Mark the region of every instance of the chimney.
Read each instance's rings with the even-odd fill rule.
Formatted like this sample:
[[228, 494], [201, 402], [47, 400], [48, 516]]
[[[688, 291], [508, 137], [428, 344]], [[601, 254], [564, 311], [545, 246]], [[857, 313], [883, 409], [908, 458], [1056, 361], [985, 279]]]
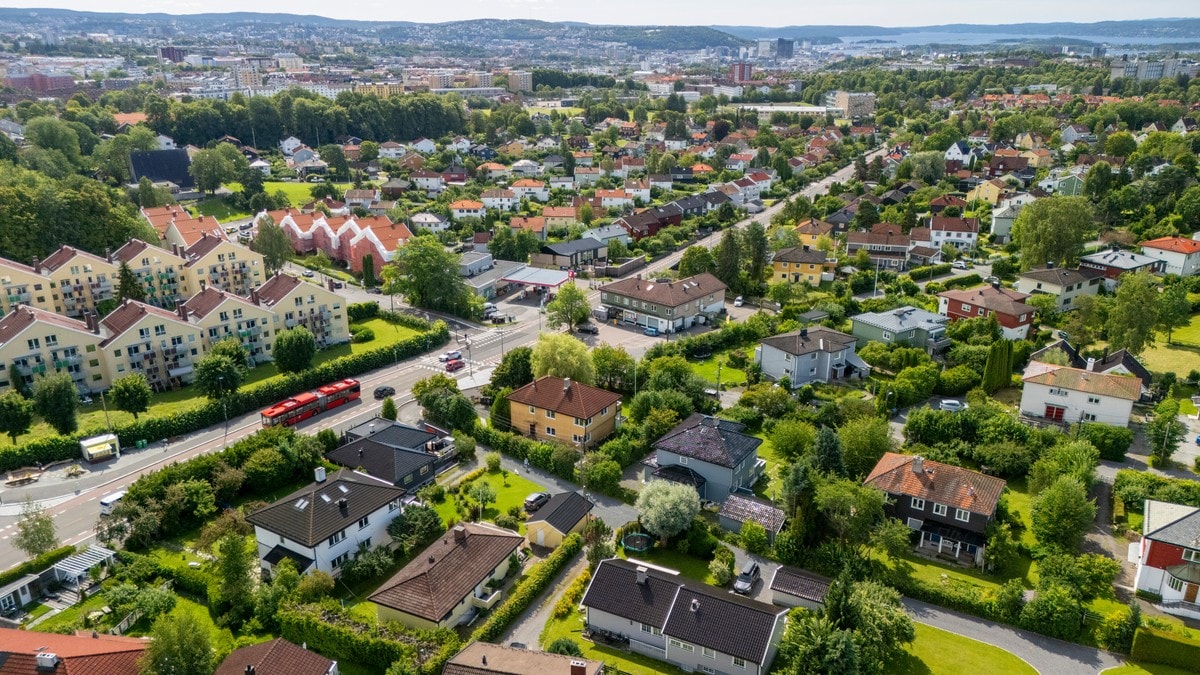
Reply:
[[467, 536], [467, 532], [465, 527], [461, 525], [457, 525], [453, 531], [454, 541], [460, 543], [465, 543]]
[[202, 279], [201, 279], [199, 283], [200, 283], [200, 289], [202, 293], [206, 288], [206, 281]]
[[801, 328], [799, 334], [801, 338], [807, 338], [808, 333], [808, 329], [806, 328]]
[[32, 266], [35, 274], [41, 274], [41, 262], [39, 256], [32, 256]]
[[1107, 362], [1109, 357], [1109, 348], [1106, 346], [1103, 353], [1102, 362]]
[[340, 511], [348, 511], [348, 500], [344, 497], [337, 500], [337, 505]]
[[327, 278], [326, 281], [326, 285], [328, 290], [333, 291], [335, 290], [334, 285], [334, 280], [331, 278]]
[[570, 388], [571, 382], [570, 378], [564, 378], [563, 383], [563, 392], [569, 392]]
[[92, 327], [93, 333], [99, 335], [101, 331], [101, 327], [100, 325], [98, 316], [94, 310], [91, 314], [92, 320]]
[[1086, 370], [1095, 372], [1096, 367], [1096, 359], [1089, 357], [1087, 360], [1087, 365]]
[[256, 675], [256, 671], [254, 665], [247, 665], [244, 671], [245, 675]]
[[487, 661], [487, 657], [485, 653], [483, 656], [482, 654], [482, 663], [483, 667], [488, 665]]
[[992, 282], [991, 286], [996, 290], [1000, 290], [1000, 282], [997, 280]]
[[258, 305], [260, 304], [260, 302], [257, 289], [252, 288], [250, 291], [250, 299], [253, 304]]
[[638, 566], [636, 569], [636, 583], [640, 585], [645, 585], [647, 582], [647, 575], [648, 569], [644, 566]]
[[700, 602], [698, 598], [692, 598], [690, 605], [690, 611], [694, 613], [698, 613], [700, 606]]
[[1055, 263], [1052, 261], [1047, 261], [1046, 265], [1046, 269], [1050, 270], [1055, 268]]
[[802, 250], [806, 252], [810, 250], [810, 248], [808, 244], [804, 244], [802, 248]]
[[110, 247], [105, 247], [104, 252], [104, 256], [108, 263], [112, 264], [113, 260], [113, 256]]
[[171, 249], [173, 254], [178, 257], [181, 257], [179, 244], [173, 243], [172, 244], [172, 249]]
[[578, 660], [572, 660], [570, 664], [570, 675], [587, 675], [587, 665], [585, 662]]
[[922, 474], [924, 469], [923, 464], [923, 457], [919, 456], [914, 456], [912, 463], [912, 471], [917, 474]]
[[319, 483], [323, 483], [326, 479], [326, 470], [324, 466], [319, 466], [315, 468], [315, 482]]

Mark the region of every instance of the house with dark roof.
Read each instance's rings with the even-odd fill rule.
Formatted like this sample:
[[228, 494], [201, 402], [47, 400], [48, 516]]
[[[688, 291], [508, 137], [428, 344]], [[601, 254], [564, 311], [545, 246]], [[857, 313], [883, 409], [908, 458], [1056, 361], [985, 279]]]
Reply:
[[482, 642], [472, 641], [457, 654], [447, 661], [442, 671], [442, 675], [600, 675], [604, 672], [604, 663], [596, 660], [510, 647]]
[[227, 656], [216, 669], [214, 675], [338, 675], [337, 662], [316, 653], [282, 638], [277, 638], [269, 641], [236, 649]]
[[425, 422], [420, 422], [416, 425], [411, 425], [376, 417], [347, 430], [342, 439], [348, 444], [365, 438], [380, 445], [400, 450], [431, 455], [435, 458], [435, 470], [440, 471], [457, 460], [457, 452], [453, 438], [449, 432]]
[[1141, 398], [1143, 383], [1137, 376], [1099, 372], [1095, 370], [1095, 359], [1088, 363], [1094, 370], [1049, 364], [1024, 376], [1019, 410], [1022, 416], [1033, 420], [1068, 425], [1084, 422], [1094, 422], [1124, 427], [1128, 426], [1133, 404]]
[[1144, 503], [1143, 536], [1140, 543], [1135, 582], [1135, 588], [1161, 597], [1160, 608], [1167, 613], [1192, 619], [1200, 619], [1200, 518], [1200, 508], [1148, 499]]
[[525, 540], [517, 533], [485, 523], [462, 522], [431, 544], [368, 598], [377, 605], [379, 621], [395, 621], [412, 627], [425, 629], [453, 627], [471, 619], [480, 610], [492, 609], [500, 600], [503, 593], [490, 587], [489, 582], [501, 580], [507, 575], [513, 555]]
[[675, 571], [634, 560], [606, 559], [598, 565], [582, 600], [587, 626], [626, 636], [631, 651], [675, 665], [688, 672], [738, 673], [766, 674], [774, 660], [785, 625], [788, 610], [737, 595], [681, 576]]
[[823, 280], [832, 280], [837, 260], [825, 252], [807, 244], [786, 248], [775, 252], [771, 260], [773, 279], [795, 283], [806, 282], [814, 287], [819, 285]]
[[422, 451], [396, 448], [376, 442], [368, 437], [347, 443], [326, 454], [326, 458], [336, 464], [389, 482], [411, 493], [435, 478], [436, 472], [434, 467], [436, 456]]
[[513, 431], [539, 440], [556, 441], [578, 448], [590, 448], [604, 441], [615, 429], [621, 398], [619, 394], [564, 378], [543, 376], [509, 394], [511, 427]]
[[939, 305], [938, 312], [952, 321], [989, 316], [995, 316], [1001, 328], [1002, 336], [1006, 339], [1015, 340], [1027, 338], [1038, 309], [1024, 302], [1030, 295], [1001, 287], [998, 281], [992, 284], [968, 289], [951, 289], [938, 293]]
[[1059, 310], [1065, 312], [1076, 308], [1075, 299], [1084, 296], [1096, 296], [1103, 284], [1103, 273], [1094, 269], [1081, 266], [1077, 269], [1064, 268], [1048, 262], [1045, 266], [1033, 268], [1022, 273], [1018, 277], [1014, 286], [1017, 291], [1031, 295], [1046, 294], [1057, 297]]
[[391, 546], [392, 540], [386, 528], [399, 513], [405, 490], [394, 486], [390, 481], [343, 469], [327, 477], [323, 468], [317, 467], [315, 482], [248, 515], [247, 519], [254, 527], [260, 566], [268, 573], [284, 558], [291, 558], [300, 574], [310, 570], [321, 570], [336, 577], [361, 546]]
[[644, 279], [630, 277], [601, 286], [601, 303], [611, 317], [618, 318], [625, 324], [655, 328], [661, 333], [677, 332], [706, 321], [705, 317], [719, 314], [724, 310], [726, 285], [713, 275], [706, 272], [676, 281]]
[[754, 522], [762, 526], [766, 532], [769, 541], [773, 543], [775, 537], [782, 529], [786, 520], [786, 513], [769, 502], [749, 496], [737, 494], [730, 494], [721, 506], [718, 516], [719, 523], [722, 528], [735, 533], [740, 532], [743, 525], [748, 522]]
[[166, 181], [172, 183], [181, 190], [190, 191], [195, 185], [195, 181], [190, 172], [191, 159], [187, 150], [182, 149], [160, 150], [134, 151], [130, 153], [130, 163], [132, 182], [137, 183], [144, 177], [155, 183]]
[[743, 424], [698, 413], [693, 413], [653, 444], [654, 451], [642, 462], [645, 467], [644, 480], [662, 479], [692, 485], [702, 499], [721, 503], [732, 493], [740, 490], [749, 491], [761, 476], [767, 463], [756, 455], [762, 439], [745, 433]]
[[572, 491], [553, 495], [549, 501], [526, 519], [526, 538], [530, 544], [551, 548], [555, 548], [561, 544], [563, 539], [570, 534], [581, 532], [591, 517], [591, 512], [594, 506], [592, 502], [577, 492]]
[[830, 584], [829, 579], [804, 570], [781, 565], [773, 573], [770, 583], [773, 604], [788, 607], [803, 607], [816, 611], [821, 609]]
[[832, 329], [816, 326], [764, 338], [755, 349], [754, 359], [766, 376], [776, 381], [787, 377], [791, 387], [795, 388], [814, 382], [826, 383], [854, 376], [861, 378], [870, 371], [870, 366], [855, 353], [856, 337]]
[[531, 255], [530, 262], [532, 266], [552, 269], [573, 268], [592, 264], [599, 260], [607, 258], [607, 244], [591, 237], [587, 237], [577, 240], [545, 245], [537, 252]]
[[1006, 484], [1004, 480], [975, 471], [925, 459], [921, 457], [888, 452], [878, 462], [864, 481], [865, 486], [878, 488], [887, 495], [885, 510], [888, 516], [899, 519], [920, 535], [916, 546], [918, 552], [966, 565], [983, 566], [987, 526], [995, 516], [998, 503]]
[[0, 675], [139, 675], [138, 661], [148, 644], [145, 639], [87, 632], [87, 635], [68, 635], [0, 627]]

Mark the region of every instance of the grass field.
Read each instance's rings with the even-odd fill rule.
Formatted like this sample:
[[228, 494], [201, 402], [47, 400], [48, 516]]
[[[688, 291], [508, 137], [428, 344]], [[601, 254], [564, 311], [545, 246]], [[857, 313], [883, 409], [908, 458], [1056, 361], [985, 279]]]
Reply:
[[[317, 184], [309, 183], [271, 181], [264, 183], [264, 191], [271, 196], [279, 190], [285, 193], [293, 206], [298, 207], [312, 201], [311, 188]], [[339, 190], [343, 191], [352, 187], [352, 183], [334, 183]], [[229, 185], [230, 189], [235, 189], [234, 185]]]
[[715, 385], [718, 381], [718, 359], [722, 362], [720, 370], [720, 381], [725, 387], [743, 386], [747, 380], [746, 374], [743, 370], [735, 368], [729, 365], [727, 352], [721, 352], [701, 361], [692, 361], [692, 369], [695, 374], [705, 380]]
[[755, 493], [762, 498], [772, 500], [782, 495], [782, 479], [778, 472], [780, 467], [786, 463], [785, 459], [776, 452], [772, 442], [766, 436], [762, 431], [754, 435], [764, 441], [758, 448], [758, 456], [766, 462], [766, 467], [764, 471], [765, 480], [760, 479], [755, 485]]
[[1102, 675], [1188, 675], [1195, 671], [1184, 670], [1170, 666], [1155, 664], [1140, 664], [1129, 661], [1126, 665], [1102, 671]]
[[[487, 473], [478, 479], [490, 483], [496, 490], [497, 500], [483, 510], [483, 520], [493, 521], [497, 516], [507, 513], [510, 508], [522, 506], [526, 497], [531, 493], [541, 491], [540, 486], [518, 475], [511, 473], [505, 478], [501, 472]], [[445, 501], [440, 504], [435, 505], [435, 509], [445, 523], [452, 519], [462, 519], [452, 496], [448, 495]], [[464, 491], [469, 489], [468, 484], [461, 484], [460, 489]], [[523, 521], [518, 529], [523, 535], [525, 528]]]
[[203, 216], [212, 216], [222, 223], [231, 220], [250, 217], [252, 214], [232, 205], [228, 199], [223, 197], [213, 197], [196, 202], [191, 210]]
[[708, 562], [695, 556], [681, 553], [672, 549], [661, 549], [656, 547], [644, 552], [631, 552], [627, 554], [623, 548], [618, 551], [618, 557], [636, 559], [659, 566], [676, 570], [682, 575], [710, 585], [715, 584], [715, 580], [709, 573]]
[[1015, 655], [993, 646], [930, 626], [915, 623], [916, 639], [912, 644], [905, 647], [906, 656], [887, 671], [901, 675], [955, 675], [977, 668], [991, 675], [1015, 675], [1036, 674], [1036, 670]]

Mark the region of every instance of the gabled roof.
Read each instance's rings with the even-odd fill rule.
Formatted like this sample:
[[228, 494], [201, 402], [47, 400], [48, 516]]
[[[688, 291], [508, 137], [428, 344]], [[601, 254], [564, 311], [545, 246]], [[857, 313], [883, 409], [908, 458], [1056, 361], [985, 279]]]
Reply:
[[1127, 400], [1136, 401], [1140, 399], [1142, 382], [1138, 377], [1109, 374], [1068, 367], [1060, 367], [1022, 378], [1024, 382], [1043, 385], [1056, 388], [1114, 397]]
[[1132, 252], [1120, 250], [1105, 250], [1080, 257], [1080, 261], [1097, 265], [1128, 270], [1135, 270], [1141, 267], [1157, 264], [1158, 259], [1148, 256]]
[[[142, 639], [102, 634], [95, 636], [68, 635], [4, 628], [0, 628], [0, 675], [136, 675], [140, 672], [137, 662], [148, 643]], [[40, 653], [52, 653], [58, 657], [57, 667], [53, 669], [39, 668], [35, 657]]]
[[832, 353], [846, 348], [856, 343], [856, 337], [831, 329], [823, 327], [815, 327], [801, 329], [761, 339], [760, 344], [773, 347], [786, 353], [798, 356], [814, 352], [821, 351]]
[[628, 278], [601, 286], [602, 291], [653, 303], [666, 307], [676, 307], [705, 296], [715, 293], [723, 293], [728, 287], [712, 274], [702, 273], [682, 280], [659, 283], [653, 280]]
[[127, 299], [117, 308], [101, 319], [100, 323], [109, 333], [103, 344], [108, 344], [138, 323], [144, 317], [151, 315], [159, 319], [179, 323], [186, 323], [175, 313], [141, 302]]
[[115, 261], [124, 262], [135, 268], [139, 266], [141, 258], [148, 256], [161, 258], [163, 263], [181, 263], [185, 260], [171, 251], [161, 247], [153, 245], [139, 239], [132, 239], [112, 253]]
[[[186, 307], [189, 314], [200, 318], [204, 318], [228, 300], [248, 306], [255, 307], [254, 303], [234, 294], [228, 293], [212, 286], [208, 286], [181, 304]], [[264, 308], [259, 308], [263, 311], [268, 311]]]
[[1190, 506], [1148, 499], [1144, 502], [1144, 520], [1145, 538], [1194, 549], [1200, 549], [1200, 509]]
[[532, 406], [540, 409], [553, 411], [557, 414], [569, 415], [586, 419], [600, 413], [605, 408], [620, 403], [621, 395], [567, 379], [546, 375], [508, 394], [509, 402]]
[[823, 604], [831, 580], [803, 570], [781, 565], [776, 570], [770, 582], [770, 588], [774, 591], [778, 591], [796, 597]]
[[772, 262], [804, 263], [822, 265], [826, 263], [830, 256], [824, 251], [813, 249], [806, 245], [804, 246], [790, 247], [777, 251], [772, 258]]
[[1007, 289], [987, 285], [964, 290], [956, 289], [946, 290], [937, 295], [958, 302], [965, 303], [984, 308], [994, 312], [1015, 316], [1023, 314], [1031, 315], [1037, 312], [1037, 308], [1023, 302], [1030, 295]]
[[245, 675], [248, 666], [254, 666], [254, 675], [327, 675], [334, 667], [336, 662], [299, 646], [283, 638], [278, 638], [269, 641], [237, 649], [230, 653], [217, 668], [214, 675]]
[[766, 531], [772, 533], [780, 532], [786, 519], [786, 513], [769, 502], [737, 494], [730, 494], [722, 505], [719, 512], [720, 516], [740, 523], [755, 522], [763, 526]]
[[1200, 241], [1179, 237], [1164, 237], [1142, 242], [1141, 245], [1145, 248], [1150, 248], [1189, 255], [1200, 253]]
[[382, 479], [397, 485], [407, 476], [434, 462], [434, 456], [421, 452], [400, 449], [380, 443], [368, 438], [364, 438], [341, 446], [327, 453], [326, 457], [335, 464], [352, 469], [360, 469], [371, 476]]
[[888, 494], [914, 497], [988, 516], [993, 515], [1006, 483], [1001, 479], [974, 471], [908, 455], [886, 452], [864, 481], [865, 485], [875, 487]]
[[468, 595], [521, 545], [523, 538], [517, 533], [482, 523], [463, 522], [430, 545], [372, 595], [368, 598], [377, 604], [434, 622], [440, 622]]
[[582, 675], [601, 675], [605, 665], [600, 661], [474, 641], [445, 663], [442, 675], [575, 675], [574, 664], [583, 665]]
[[543, 247], [543, 249], [558, 255], [569, 256], [579, 252], [590, 251], [596, 251], [608, 245], [592, 237], [585, 237], [580, 239], [571, 241], [552, 244]]
[[88, 263], [96, 263], [108, 265], [115, 265], [105, 258], [77, 249], [73, 247], [64, 245], [48, 256], [42, 262], [42, 267], [51, 271], [56, 271], [68, 263], [76, 258], [83, 258]]
[[278, 272], [256, 289], [259, 300], [268, 306], [274, 305], [282, 300], [296, 288], [305, 283], [299, 278], [282, 272]]
[[[27, 305], [18, 305], [8, 314], [0, 319], [0, 346], [5, 345], [17, 337], [26, 329], [38, 322], [47, 323], [83, 334], [92, 334], [86, 323], [51, 312]], [[98, 341], [100, 337], [93, 335], [94, 339]]]
[[594, 506], [592, 502], [576, 492], [571, 491], [553, 495], [550, 500], [531, 516], [527, 519], [526, 523], [544, 522], [561, 533], [566, 534], [588, 515]]
[[247, 520], [252, 523], [306, 547], [313, 547], [330, 536], [355, 523], [360, 519], [377, 511], [403, 496], [405, 491], [379, 479], [345, 469], [341, 469], [320, 483], [312, 483], [275, 502], [248, 515]]
[[[192, 266], [221, 245], [229, 242], [222, 238], [205, 231], [186, 249], [185, 254], [188, 259], [187, 265]], [[178, 228], [179, 221], [175, 222]]]
[[729, 468], [734, 468], [749, 455], [754, 455], [763, 440], [744, 433], [730, 422], [698, 413], [693, 413], [652, 445], [657, 450], [664, 450], [686, 457]]
[[1028, 278], [1038, 282], [1049, 283], [1065, 287], [1103, 277], [1103, 273], [1096, 270], [1087, 268], [1073, 269], [1057, 267], [1037, 267], [1022, 273], [1018, 276]]

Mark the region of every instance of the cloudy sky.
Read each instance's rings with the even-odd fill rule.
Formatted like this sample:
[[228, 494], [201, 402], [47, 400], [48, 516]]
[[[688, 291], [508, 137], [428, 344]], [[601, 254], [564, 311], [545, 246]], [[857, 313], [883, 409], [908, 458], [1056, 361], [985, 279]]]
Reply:
[[[342, 4], [319, 0], [129, 0], [0, 0], [0, 7], [51, 7], [91, 11], [190, 13], [244, 11], [311, 14], [340, 18], [435, 22], [477, 18], [519, 18], [613, 24], [738, 25], [778, 26], [808, 24], [907, 26], [955, 23], [998, 23], [1117, 20], [1162, 17], [1194, 17], [1200, 15], [1200, 5], [1194, 0], [1144, 0], [1140, 2], [1117, 2], [1113, 0], [1016, 0], [988, 5], [957, 0], [857, 0], [853, 2], [808, 2], [793, 0], [763, 0], [747, 5], [714, 0], [605, 0], [601, 2], [583, 2], [579, 0], [461, 0], [441, 3], [416, 0], [367, 0]], [[750, 11], [736, 12], [732, 8], [744, 8]]]

